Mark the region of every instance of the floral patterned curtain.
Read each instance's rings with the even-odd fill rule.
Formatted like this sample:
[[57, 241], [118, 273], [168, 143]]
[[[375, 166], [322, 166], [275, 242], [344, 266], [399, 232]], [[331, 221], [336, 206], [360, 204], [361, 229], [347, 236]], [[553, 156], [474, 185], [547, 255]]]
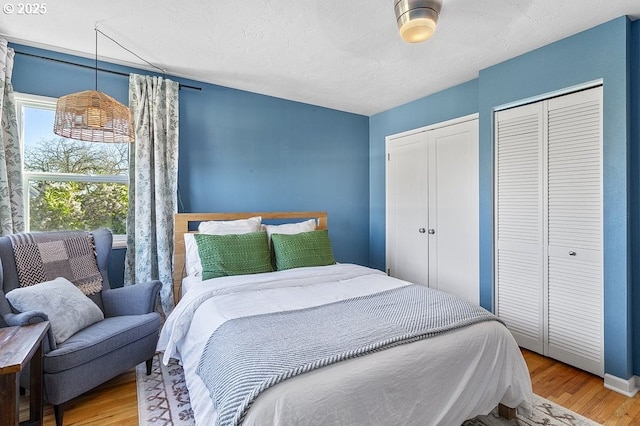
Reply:
[[4, 235], [24, 231], [23, 191], [21, 165], [21, 155], [14, 96], [11, 80], [13, 67], [14, 50], [9, 48], [6, 40], [0, 39], [0, 110], [2, 127], [0, 134], [0, 234]]
[[127, 285], [156, 279], [162, 281], [161, 298], [163, 311], [167, 314], [173, 309], [172, 272], [173, 230], [173, 219], [177, 209], [178, 129], [178, 96], [179, 84], [164, 78], [131, 74], [129, 84], [129, 99], [136, 141], [131, 145], [129, 169], [129, 210], [127, 220], [127, 251], [125, 265], [125, 281]]

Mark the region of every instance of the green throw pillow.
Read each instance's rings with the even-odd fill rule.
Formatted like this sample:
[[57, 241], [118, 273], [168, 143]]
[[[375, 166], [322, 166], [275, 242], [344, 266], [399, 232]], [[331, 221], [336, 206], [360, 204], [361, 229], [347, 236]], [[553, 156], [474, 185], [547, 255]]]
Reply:
[[194, 235], [200, 257], [203, 270], [202, 276], [204, 280], [224, 276], [272, 272], [271, 257], [266, 230], [252, 233], [219, 235], [199, 234]]
[[330, 265], [336, 263], [332, 251], [332, 249], [327, 230], [312, 231], [289, 235], [283, 234], [272, 234], [271, 238], [275, 254], [277, 270], [283, 270], [301, 267]]

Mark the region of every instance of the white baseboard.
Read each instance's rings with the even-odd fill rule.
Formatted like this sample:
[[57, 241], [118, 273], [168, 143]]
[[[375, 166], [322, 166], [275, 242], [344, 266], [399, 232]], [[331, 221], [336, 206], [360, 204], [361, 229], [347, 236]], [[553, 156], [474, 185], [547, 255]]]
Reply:
[[629, 397], [634, 397], [639, 389], [638, 387], [639, 379], [636, 375], [628, 379], [623, 379], [609, 374], [605, 374], [604, 379], [604, 384], [605, 388], [615, 391]]

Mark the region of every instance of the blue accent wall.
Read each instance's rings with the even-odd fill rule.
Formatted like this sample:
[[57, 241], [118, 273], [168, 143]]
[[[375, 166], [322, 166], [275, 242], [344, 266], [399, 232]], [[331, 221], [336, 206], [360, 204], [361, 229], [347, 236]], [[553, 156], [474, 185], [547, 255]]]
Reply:
[[112, 248], [108, 269], [108, 276], [111, 289], [112, 288], [124, 287], [124, 265], [126, 254], [126, 248]]
[[[369, 237], [369, 117], [199, 82], [169, 77], [184, 84], [201, 87], [201, 91], [184, 88], [180, 90], [180, 132], [179, 165], [180, 211], [188, 212], [277, 211], [327, 211], [334, 252], [337, 261], [368, 265]], [[16, 53], [12, 84], [15, 91], [53, 97], [95, 88], [95, 74], [93, 70], [31, 57]], [[101, 72], [98, 76], [98, 89], [112, 96], [124, 104], [128, 104], [128, 77]], [[17, 51], [93, 66], [92, 60], [19, 45], [10, 45]], [[152, 73], [101, 62], [99, 67], [121, 72]], [[113, 270], [114, 275], [120, 276], [120, 271]]]
[[630, 121], [631, 125], [630, 174], [630, 202], [631, 210], [630, 214], [631, 236], [631, 259], [633, 283], [632, 312], [633, 318], [632, 329], [633, 337], [633, 351], [634, 355], [633, 362], [635, 375], [640, 377], [640, 264], [638, 260], [640, 256], [640, 19], [631, 23], [630, 64], [631, 112]]
[[[640, 314], [632, 312], [632, 267], [631, 244], [632, 229], [629, 218], [632, 211], [631, 191], [638, 188], [636, 180], [632, 182], [631, 146], [638, 143], [637, 126], [635, 140], [631, 136], [631, 124], [639, 121], [637, 112], [638, 94], [638, 23], [631, 24], [627, 17], [620, 18], [480, 71], [478, 79], [371, 117], [370, 132], [370, 185], [371, 189], [370, 256], [372, 265], [384, 269], [384, 136], [479, 111], [480, 141], [479, 153], [480, 217], [480, 303], [487, 309], [493, 310], [494, 259], [493, 252], [493, 166], [492, 117], [494, 107], [602, 79], [604, 88], [604, 149], [603, 153], [604, 243], [604, 308], [605, 372], [626, 379], [634, 374], [633, 343], [637, 348], [635, 352], [640, 358], [640, 336], [634, 339], [633, 325], [640, 322]], [[636, 81], [635, 98], [636, 112], [631, 120], [632, 103], [631, 94], [632, 78]], [[630, 69], [635, 59], [635, 73]]]
[[368, 151], [369, 121], [367, 117], [217, 86], [203, 86], [203, 92], [182, 91], [181, 96], [179, 180], [181, 198], [187, 211], [309, 211], [328, 210], [329, 229], [336, 260], [368, 265], [369, 168]]

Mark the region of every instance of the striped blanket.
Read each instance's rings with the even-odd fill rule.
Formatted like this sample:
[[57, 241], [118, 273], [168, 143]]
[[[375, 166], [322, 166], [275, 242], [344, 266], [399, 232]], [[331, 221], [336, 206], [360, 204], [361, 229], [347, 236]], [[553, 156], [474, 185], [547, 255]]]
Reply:
[[196, 371], [208, 388], [218, 414], [217, 425], [237, 425], [241, 423], [248, 409], [261, 392], [286, 379], [323, 366], [429, 337], [471, 324], [498, 319], [484, 309], [449, 294], [417, 285], [411, 285], [382, 292], [310, 308], [233, 319], [224, 323], [209, 337]]
[[102, 290], [103, 284], [103, 279], [97, 264], [93, 234], [79, 231], [60, 231], [58, 232], [20, 233], [9, 235], [12, 245], [20, 286], [24, 287], [52, 280], [58, 277], [64, 277], [73, 283], [86, 295], [96, 294]]

